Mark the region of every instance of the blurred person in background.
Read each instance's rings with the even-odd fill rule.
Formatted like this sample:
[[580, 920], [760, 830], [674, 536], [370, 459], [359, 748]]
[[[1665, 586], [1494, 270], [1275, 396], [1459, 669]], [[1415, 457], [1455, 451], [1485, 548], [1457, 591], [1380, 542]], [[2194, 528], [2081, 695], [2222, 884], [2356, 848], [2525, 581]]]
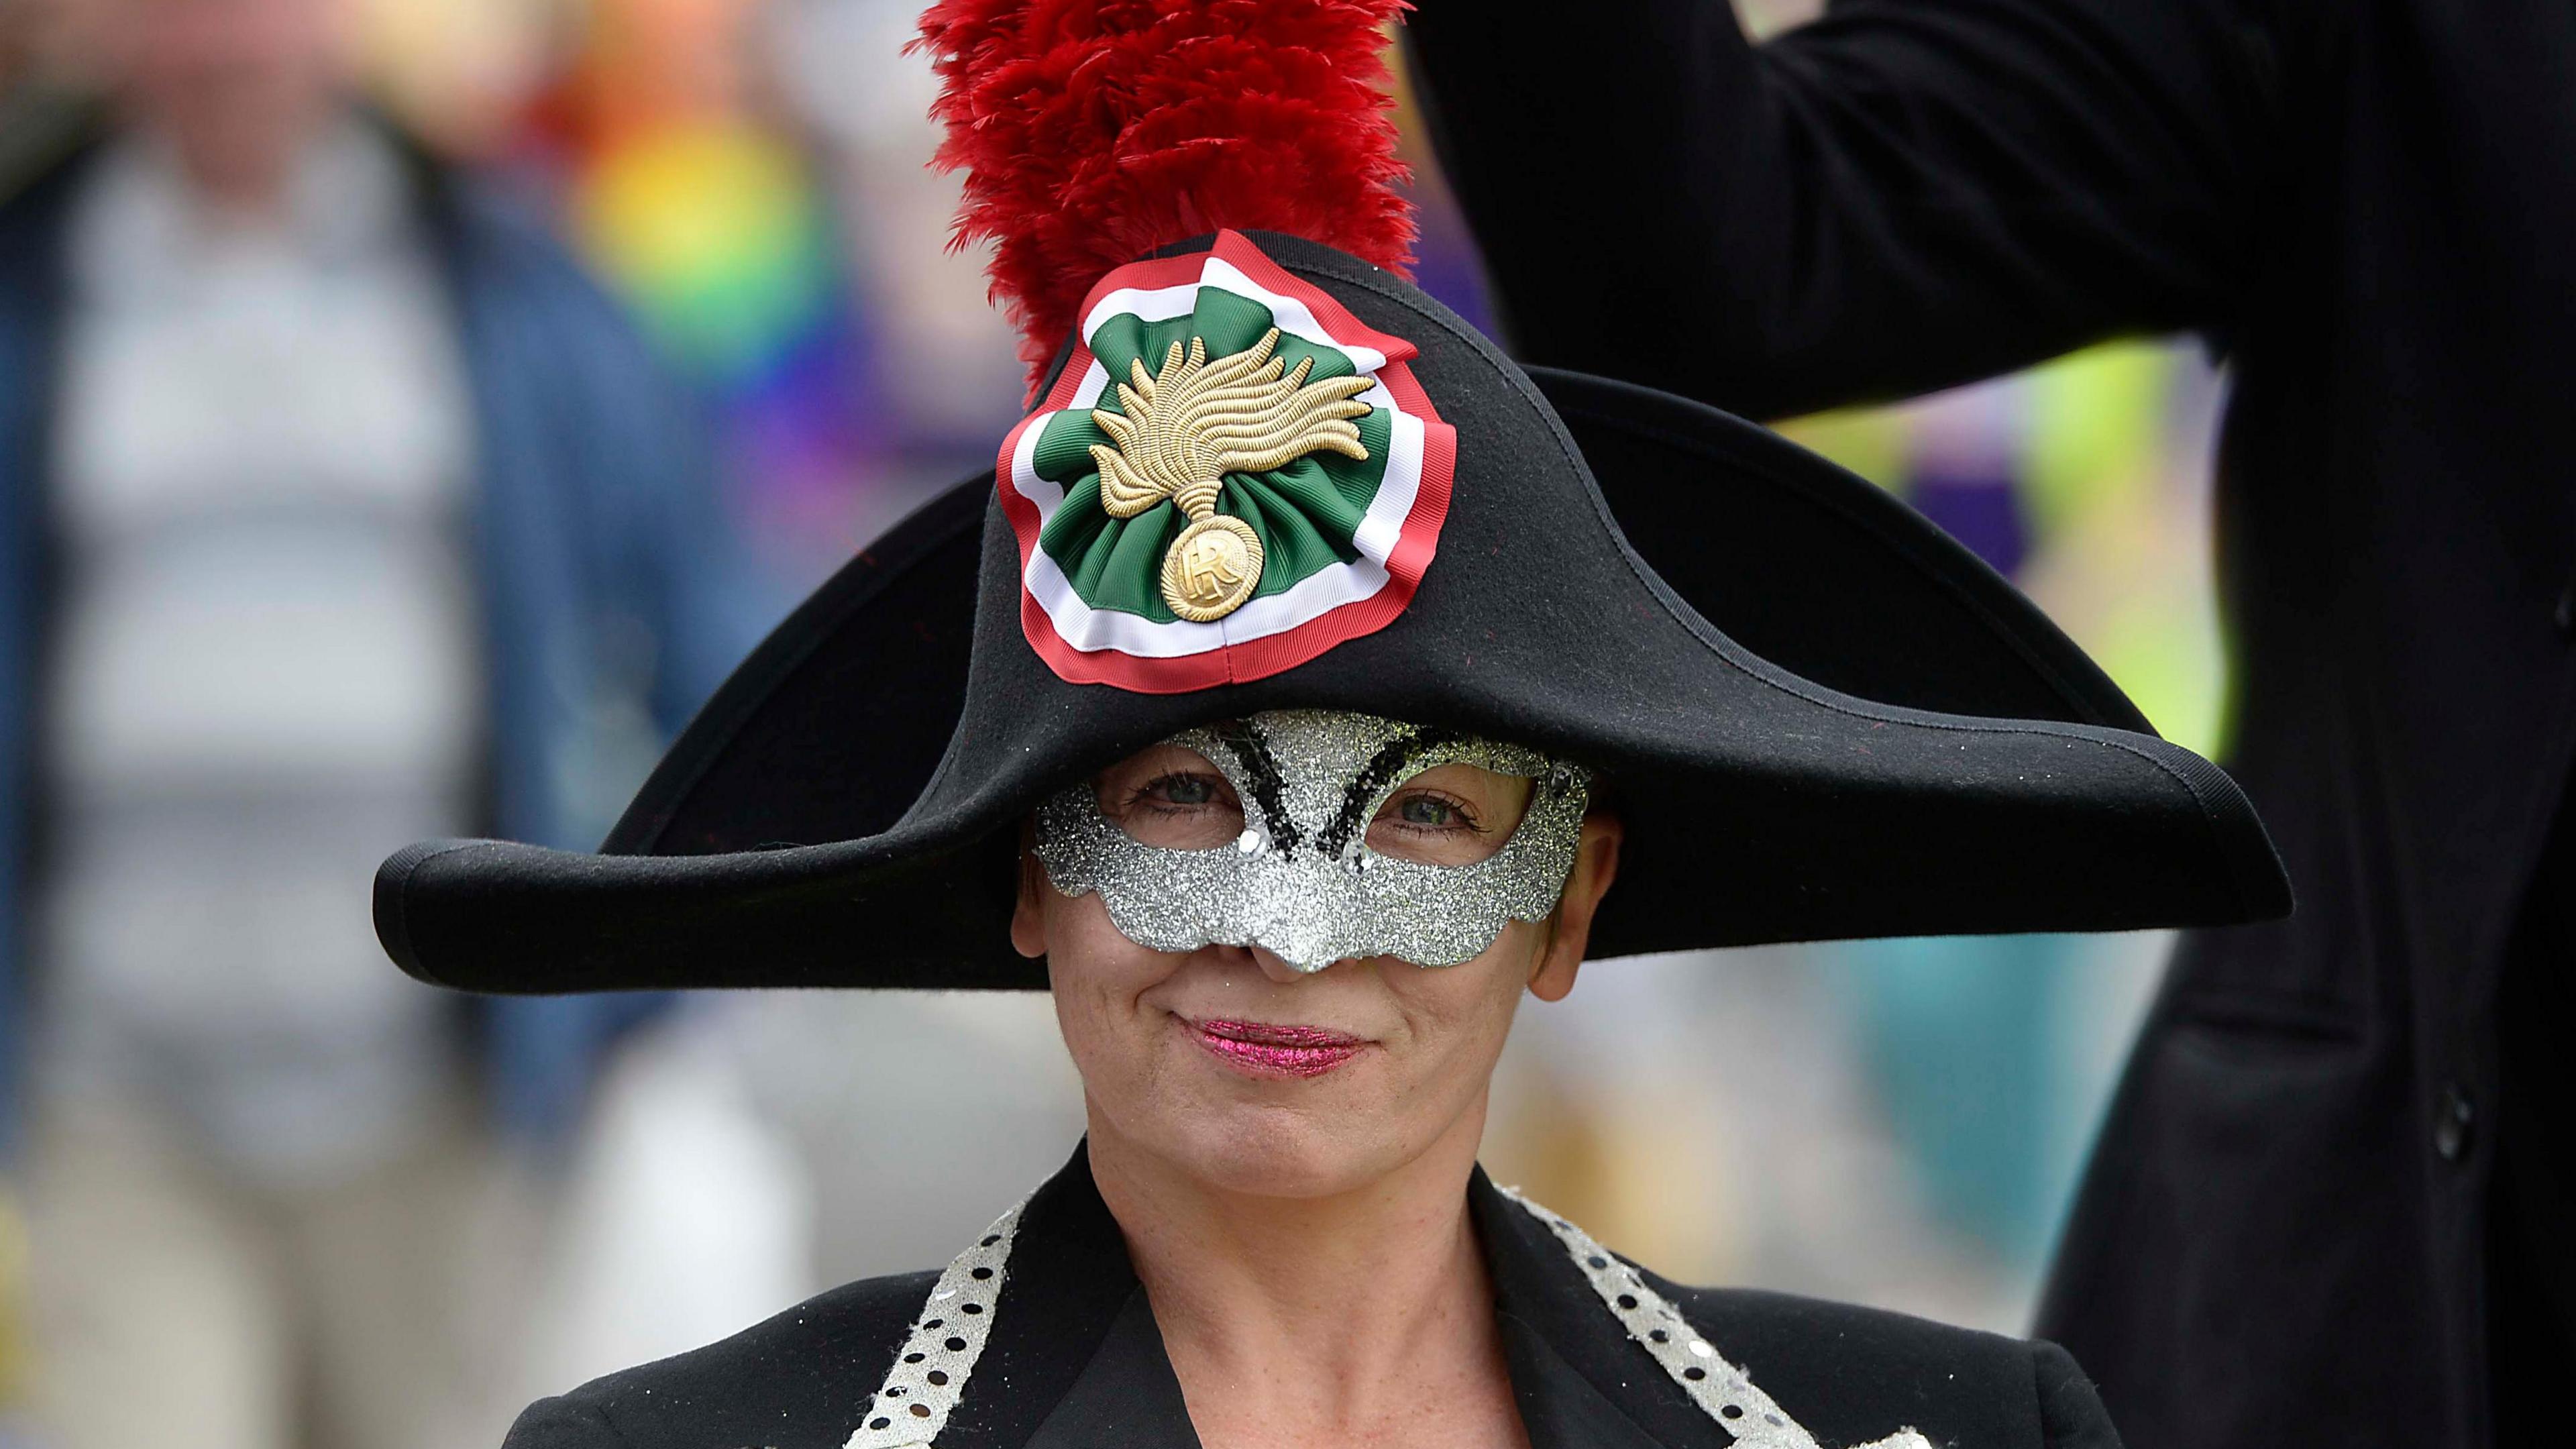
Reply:
[[[2115, 1419], [2143, 1449], [2386, 1440], [2457, 1446], [2533, 1442], [2576, 1350], [2569, 1121], [2544, 1083], [2576, 960], [2576, 812], [2565, 802], [2576, 711], [2576, 455], [2562, 415], [2575, 382], [2576, 277], [2564, 241], [2576, 224], [2576, 10], [2559, 3], [2282, 8], [2217, 0], [2126, 7], [2067, 0], [1847, 4], [1757, 47], [1728, 7], [1703, 0], [1622, 0], [1569, 25], [1527, 25], [1503, 8], [1434, 0], [1411, 28], [1454, 184], [1477, 228], [1521, 357], [1675, 388], [1760, 418], [1953, 385], [2127, 331], [2198, 331], [2236, 370], [2219, 456], [2221, 572], [2239, 650], [2231, 764], [2274, 829], [2300, 895], [2293, 920], [2189, 938], [2136, 1052], [2064, 1242], [2039, 1327], [2099, 1374]], [[1560, 258], [1588, 238], [1616, 238], [1622, 261], [1570, 281]]]
[[433, 1443], [464, 1399], [469, 1241], [509, 1127], [536, 1140], [572, 1118], [598, 1050], [645, 1002], [523, 1003], [469, 1015], [376, 969], [362, 882], [389, 840], [486, 830], [570, 842], [593, 839], [652, 751], [738, 652], [743, 613], [688, 408], [613, 309], [552, 243], [354, 101], [349, 17], [337, 0], [79, 0], [63, 15], [70, 52], [107, 100], [0, 200], [0, 887], [0, 982], [15, 998], [0, 1065], [29, 1122], [15, 1168], [31, 1207], [39, 1422], [67, 1449], [118, 1449], [180, 1436], [213, 1449]]

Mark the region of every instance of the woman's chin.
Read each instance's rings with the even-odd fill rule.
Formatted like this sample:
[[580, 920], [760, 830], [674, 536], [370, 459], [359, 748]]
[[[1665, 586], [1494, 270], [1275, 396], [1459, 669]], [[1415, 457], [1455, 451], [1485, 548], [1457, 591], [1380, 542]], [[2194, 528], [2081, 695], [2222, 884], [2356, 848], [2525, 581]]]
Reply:
[[1383, 1135], [1354, 1120], [1327, 1121], [1295, 1109], [1266, 1104], [1225, 1103], [1194, 1113], [1176, 1146], [1186, 1171], [1208, 1188], [1248, 1197], [1325, 1198], [1367, 1187], [1396, 1165]]

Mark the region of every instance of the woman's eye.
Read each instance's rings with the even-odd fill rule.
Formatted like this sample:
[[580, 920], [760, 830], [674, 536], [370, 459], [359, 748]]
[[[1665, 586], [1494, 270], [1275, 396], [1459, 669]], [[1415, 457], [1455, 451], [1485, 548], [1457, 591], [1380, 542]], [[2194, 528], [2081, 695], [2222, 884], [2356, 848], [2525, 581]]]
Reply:
[[1165, 760], [1137, 766], [1131, 775], [1101, 785], [1100, 808], [1130, 838], [1151, 847], [1180, 850], [1212, 849], [1236, 841], [1243, 829], [1242, 814], [1235, 791], [1218, 770], [1199, 758]]
[[1143, 793], [1146, 798], [1156, 803], [1172, 807], [1196, 807], [1212, 803], [1219, 797], [1216, 783], [1204, 776], [1176, 774], [1161, 778], [1148, 785]]
[[1426, 790], [1419, 790], [1399, 797], [1381, 809], [1379, 819], [1403, 829], [1418, 832], [1460, 832], [1478, 830], [1477, 820], [1461, 802], [1445, 795]]
[[1456, 807], [1449, 802], [1432, 796], [1414, 796], [1401, 802], [1397, 816], [1403, 823], [1426, 828], [1448, 828], [1461, 822], [1462, 817]]

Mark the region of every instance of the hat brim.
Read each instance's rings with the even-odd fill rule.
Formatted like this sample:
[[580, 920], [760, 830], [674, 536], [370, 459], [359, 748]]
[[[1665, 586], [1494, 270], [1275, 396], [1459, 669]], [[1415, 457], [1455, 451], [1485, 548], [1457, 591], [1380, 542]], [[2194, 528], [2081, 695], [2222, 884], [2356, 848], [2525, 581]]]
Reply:
[[[2229, 924], [2287, 912], [2287, 879], [2243, 794], [2214, 766], [2154, 738], [2136, 707], [2033, 604], [1977, 558], [1889, 494], [1756, 426], [1687, 400], [1593, 377], [1532, 369], [1631, 543], [1668, 589], [1691, 641], [1658, 699], [1589, 718], [1514, 717], [1487, 727], [1552, 745], [1571, 738], [1609, 778], [1631, 845], [1595, 932], [1593, 955], [1855, 936]], [[386, 861], [377, 881], [378, 932], [397, 963], [423, 980], [482, 991], [549, 992], [695, 986], [1043, 987], [1045, 970], [1006, 944], [1020, 816], [1050, 778], [1038, 772], [981, 793], [980, 810], [916, 811], [960, 722], [980, 577], [997, 567], [990, 474], [961, 482], [863, 551], [771, 634], [684, 731], [597, 856], [494, 842], [429, 842]], [[1690, 728], [1694, 703], [1748, 690], [1764, 702], [1760, 722], [1714, 705]]]

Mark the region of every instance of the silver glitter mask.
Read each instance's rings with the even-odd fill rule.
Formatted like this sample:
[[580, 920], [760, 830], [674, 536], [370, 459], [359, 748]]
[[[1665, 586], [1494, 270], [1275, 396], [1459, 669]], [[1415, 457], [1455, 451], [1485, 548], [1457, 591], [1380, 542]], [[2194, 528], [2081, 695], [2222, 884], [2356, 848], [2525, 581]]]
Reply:
[[[1427, 967], [1457, 966], [1488, 948], [1510, 920], [1538, 921], [1554, 909], [1571, 869], [1588, 803], [1590, 776], [1580, 767], [1525, 748], [1353, 713], [1283, 710], [1175, 735], [1168, 743], [1202, 754], [1226, 777], [1244, 806], [1246, 829], [1233, 843], [1204, 849], [1173, 849], [1136, 841], [1103, 812], [1092, 783], [1066, 789], [1038, 809], [1035, 852], [1057, 890], [1071, 896], [1098, 891], [1118, 931], [1149, 949], [1178, 952], [1213, 944], [1265, 947], [1301, 972], [1317, 972], [1342, 959], [1390, 955]], [[1451, 762], [1532, 780], [1531, 802], [1513, 834], [1494, 854], [1472, 864], [1436, 865], [1385, 856], [1365, 843], [1369, 825], [1385, 802], [1413, 776]]]

